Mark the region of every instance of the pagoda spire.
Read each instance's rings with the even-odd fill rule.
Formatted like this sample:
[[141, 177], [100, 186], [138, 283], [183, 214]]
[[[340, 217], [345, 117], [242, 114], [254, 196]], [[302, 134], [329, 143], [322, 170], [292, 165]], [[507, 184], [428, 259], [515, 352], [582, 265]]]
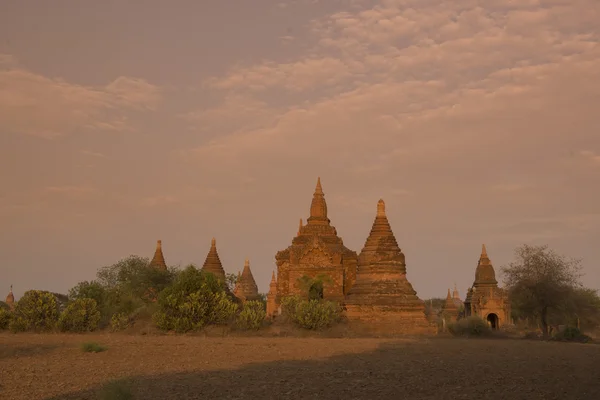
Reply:
[[312, 224], [329, 225], [330, 221], [327, 217], [327, 207], [322, 188], [321, 182], [319, 176], [316, 186], [315, 190], [311, 204], [310, 212], [310, 216], [307, 221], [308, 224]]
[[167, 266], [165, 260], [162, 250], [162, 242], [161, 240], [157, 240], [156, 249], [153, 257], [149, 265], [151, 267], [153, 267], [159, 269], [166, 270]]
[[15, 305], [14, 304], [15, 301], [13, 291], [13, 286], [11, 283], [10, 288], [8, 295], [6, 297], [5, 301], [11, 310], [14, 310]]
[[204, 263], [202, 269], [203, 271], [213, 273], [217, 279], [221, 280], [222, 282], [226, 282], [225, 273], [220, 258], [217, 251], [215, 238], [213, 237], [211, 241], [211, 246]]
[[486, 258], [488, 257], [486, 248], [485, 244], [482, 244], [482, 249], [481, 258]]
[[250, 264], [248, 259], [246, 259], [244, 265], [243, 271], [240, 273], [238, 273], [238, 278], [236, 287], [234, 293], [236, 297], [243, 301], [254, 300], [259, 299], [258, 289], [257, 285], [253, 276], [250, 268]]

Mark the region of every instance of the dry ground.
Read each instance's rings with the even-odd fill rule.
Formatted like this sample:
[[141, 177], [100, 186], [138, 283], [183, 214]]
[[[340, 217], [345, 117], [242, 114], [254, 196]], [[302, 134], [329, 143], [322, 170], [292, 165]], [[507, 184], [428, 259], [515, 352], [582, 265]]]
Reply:
[[[128, 377], [136, 399], [446, 399], [600, 399], [600, 346], [592, 344], [570, 344], [527, 341], [523, 340], [431, 338], [401, 339], [355, 339], [234, 337], [212, 338], [181, 336], [132, 336], [112, 334], [72, 335], [46, 335], [1, 333], [0, 338], [0, 400], [65, 399], [96, 399], [99, 388], [110, 380]], [[100, 353], [83, 353], [79, 347], [84, 342], [96, 342], [108, 348]]]

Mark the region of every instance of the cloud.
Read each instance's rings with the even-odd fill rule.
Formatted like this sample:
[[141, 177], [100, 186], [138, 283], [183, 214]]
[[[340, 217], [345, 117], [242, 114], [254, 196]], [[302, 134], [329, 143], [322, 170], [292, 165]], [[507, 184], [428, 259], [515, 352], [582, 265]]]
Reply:
[[[465, 0], [450, 3], [439, 1], [385, 0], [371, 7], [336, 13], [312, 22], [311, 28], [317, 43], [301, 58], [283, 63], [272, 60], [233, 69], [223, 76], [210, 79], [210, 85], [238, 98], [239, 117], [228, 102], [210, 111], [214, 117], [230, 116], [228, 135], [203, 144], [191, 152], [205, 159], [226, 156], [232, 163], [243, 159], [227, 155], [245, 153], [246, 157], [286, 154], [293, 159], [294, 153], [307, 144], [316, 143], [311, 150], [338, 161], [353, 159], [350, 169], [363, 174], [375, 173], [399, 162], [424, 162], [432, 157], [448, 158], [474, 149], [483, 142], [508, 155], [518, 145], [520, 155], [543, 139], [549, 144], [560, 141], [555, 128], [529, 130], [526, 135], [522, 130], [508, 128], [529, 118], [540, 124], [548, 113], [553, 118], [575, 118], [560, 112], [561, 108], [580, 102], [580, 121], [597, 119], [586, 107], [600, 94], [600, 37], [595, 22], [600, 21], [600, 3], [592, 0], [539, 2], [489, 2], [484, 6]], [[280, 90], [276, 96], [261, 95], [266, 90]], [[586, 130], [575, 134], [582, 137], [591, 133]], [[360, 155], [353, 154], [356, 147], [361, 149]], [[403, 156], [390, 156], [395, 152], [402, 152]], [[291, 105], [286, 110], [281, 103]]]
[[600, 155], [595, 153], [595, 152], [587, 150], [583, 150], [585, 151], [580, 151], [580, 155], [590, 162], [590, 164], [595, 165], [600, 165]]
[[[135, 128], [130, 119], [131, 111], [155, 110], [161, 98], [160, 91], [157, 87], [141, 79], [120, 77], [103, 87], [92, 87], [73, 84], [57, 78], [48, 78], [21, 68], [14, 64], [0, 70], [0, 87], [4, 87], [0, 94], [0, 123], [5, 130], [46, 138], [54, 138], [77, 133], [87, 130], [96, 131], [130, 131]], [[15, 63], [14, 57], [9, 57], [8, 60]]]

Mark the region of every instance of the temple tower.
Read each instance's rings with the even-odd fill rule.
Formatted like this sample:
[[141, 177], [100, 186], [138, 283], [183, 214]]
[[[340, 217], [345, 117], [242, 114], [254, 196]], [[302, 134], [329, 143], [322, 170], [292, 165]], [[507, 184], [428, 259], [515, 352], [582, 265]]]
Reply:
[[477, 315], [486, 320], [493, 329], [498, 329], [502, 326], [511, 322], [511, 307], [508, 294], [504, 289], [498, 287], [498, 283], [495, 276], [495, 271], [491, 262], [488, 256], [485, 244], [483, 244], [482, 251], [475, 272], [475, 279], [473, 285], [468, 291], [464, 304], [465, 310], [465, 316]]
[[227, 284], [225, 271], [224, 270], [216, 248], [216, 239], [212, 238], [211, 242], [211, 246], [209, 251], [207, 255], [201, 271], [208, 272], [212, 273], [215, 277], [223, 283], [225, 289], [228, 294], [233, 295], [230, 290]]
[[447, 296], [444, 304], [442, 308], [442, 313], [443, 317], [447, 319], [447, 322], [449, 322], [457, 320], [460, 312], [460, 310], [455, 300], [451, 295], [450, 289], [448, 289]]
[[250, 269], [249, 260], [246, 258], [244, 267], [242, 273], [238, 277], [238, 278], [234, 292], [234, 295], [243, 302], [248, 301], [259, 300], [260, 298], [257, 285]]
[[9, 292], [5, 300], [6, 303], [9, 307], [11, 311], [13, 311], [15, 307], [15, 300], [12, 288], [13, 288], [12, 284], [11, 283]]
[[277, 281], [275, 276], [275, 272], [273, 271], [268, 293], [267, 296], [267, 302], [266, 309], [267, 317], [270, 318], [274, 317], [278, 313], [278, 309], [276, 301], [277, 291]]
[[357, 256], [355, 252], [345, 247], [335, 228], [331, 224], [327, 214], [327, 206], [319, 177], [311, 202], [310, 213], [305, 226], [300, 222], [297, 235], [292, 240], [292, 244], [286, 249], [278, 252], [275, 257], [277, 266], [277, 287], [276, 304], [279, 305], [281, 297], [292, 295], [307, 296], [307, 291], [301, 282], [322, 281], [324, 286], [320, 297], [331, 300], [343, 301], [344, 297], [354, 282], [356, 273]]
[[385, 210], [385, 204], [383, 200], [379, 200], [377, 207], [377, 213], [370, 233], [358, 258], [358, 264], [356, 282], [349, 292], [345, 302], [347, 317], [351, 320], [357, 320], [372, 325], [374, 323], [395, 333], [425, 333], [433, 331], [433, 327], [426, 318], [424, 302], [417, 297], [416, 292], [406, 277], [406, 268], [405, 257], [398, 245], [387, 218]]
[[153, 257], [149, 265], [151, 267], [163, 270], [167, 270], [167, 266], [165, 260], [162, 250], [162, 242], [161, 240], [157, 240], [157, 242], [155, 252]]

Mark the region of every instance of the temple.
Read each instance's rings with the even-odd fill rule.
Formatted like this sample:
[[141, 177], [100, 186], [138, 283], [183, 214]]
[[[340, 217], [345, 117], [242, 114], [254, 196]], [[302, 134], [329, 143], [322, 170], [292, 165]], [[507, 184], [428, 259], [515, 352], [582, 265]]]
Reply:
[[[300, 219], [299, 229], [290, 246], [286, 249], [278, 252], [275, 257], [277, 268], [277, 292], [275, 302], [278, 307], [282, 297], [292, 295], [304, 296], [314, 288], [317, 292], [317, 296], [329, 300], [342, 301], [354, 283], [356, 275], [357, 256], [355, 252], [345, 247], [335, 228], [331, 224], [327, 214], [327, 206], [319, 177], [317, 182], [310, 209], [310, 215], [305, 226]], [[307, 284], [312, 287], [305, 288]]]
[[157, 240], [156, 249], [153, 257], [149, 265], [151, 267], [163, 270], [167, 270], [167, 266], [165, 260], [162, 250], [162, 242], [161, 240]]
[[10, 284], [10, 289], [8, 294], [6, 297], [5, 302], [9, 307], [10, 311], [14, 310], [15, 306], [15, 300], [12, 288], [14, 287], [11, 285]]
[[405, 256], [399, 247], [386, 215], [384, 200], [379, 200], [377, 207], [377, 213], [370, 233], [358, 258], [356, 283], [350, 290], [345, 301], [346, 315], [349, 320], [357, 320], [371, 324], [376, 324], [380, 326], [387, 325], [396, 333], [424, 333], [432, 331], [432, 327], [425, 314], [425, 306], [423, 301], [417, 297], [416, 292], [406, 277], [406, 269]]
[[260, 300], [260, 296], [259, 294], [257, 285], [250, 269], [249, 261], [250, 260], [246, 259], [242, 273], [238, 275], [238, 277], [234, 291], [234, 295], [243, 302], [250, 301]]
[[269, 287], [269, 291], [267, 295], [266, 313], [268, 318], [273, 318], [278, 312], [278, 307], [276, 302], [277, 292], [277, 281], [275, 276], [275, 272], [273, 270], [271, 281]]
[[511, 323], [511, 308], [508, 294], [505, 290], [498, 287], [498, 283], [495, 277], [495, 271], [487, 253], [485, 245], [483, 245], [482, 250], [475, 273], [475, 280], [472, 286], [468, 291], [464, 304], [466, 317], [473, 315], [479, 316], [487, 321], [493, 329], [499, 329], [502, 325]]
[[216, 278], [220, 280], [224, 283], [226, 282], [226, 276], [220, 259], [216, 247], [216, 239], [212, 238], [211, 242], [211, 246], [204, 263], [201, 269], [203, 271], [212, 273]]

